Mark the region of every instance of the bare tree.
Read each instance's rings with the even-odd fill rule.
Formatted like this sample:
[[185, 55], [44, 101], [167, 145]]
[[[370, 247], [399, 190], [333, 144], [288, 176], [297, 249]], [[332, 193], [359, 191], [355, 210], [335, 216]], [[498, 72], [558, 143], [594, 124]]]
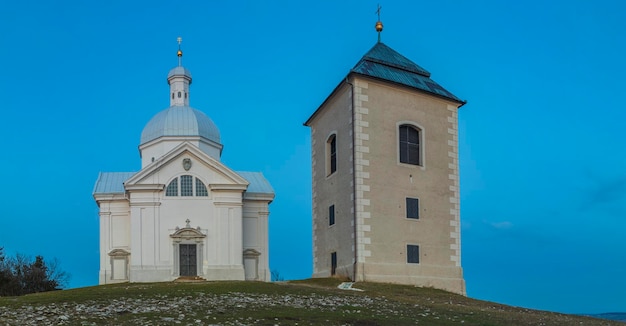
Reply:
[[278, 270], [272, 270], [271, 273], [271, 281], [274, 282], [280, 282], [284, 281], [284, 277], [282, 276]]
[[50, 262], [46, 262], [42, 256], [37, 256], [34, 260], [24, 255], [18, 254], [13, 257], [7, 257], [4, 253], [3, 248], [0, 247], [0, 296], [14, 296], [32, 293], [59, 290], [68, 284], [69, 275], [60, 269], [58, 261], [55, 259]]

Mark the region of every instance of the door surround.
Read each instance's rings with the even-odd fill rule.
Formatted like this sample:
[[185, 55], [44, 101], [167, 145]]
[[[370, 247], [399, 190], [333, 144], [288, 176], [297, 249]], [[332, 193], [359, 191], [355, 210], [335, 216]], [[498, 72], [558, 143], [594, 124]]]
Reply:
[[202, 233], [200, 227], [195, 228], [191, 228], [189, 224], [189, 220], [186, 220], [187, 224], [185, 228], [176, 228], [174, 233], [169, 236], [172, 238], [173, 252], [173, 257], [172, 276], [176, 277], [180, 277], [180, 244], [189, 245], [196, 245], [196, 276], [202, 277], [203, 273], [203, 254], [204, 240], [207, 236]]

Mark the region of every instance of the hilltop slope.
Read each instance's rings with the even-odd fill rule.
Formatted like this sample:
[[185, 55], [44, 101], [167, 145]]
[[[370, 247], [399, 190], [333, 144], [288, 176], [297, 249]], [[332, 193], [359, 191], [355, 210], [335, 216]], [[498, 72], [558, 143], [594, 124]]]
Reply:
[[584, 317], [518, 308], [468, 298], [443, 291], [397, 285], [370, 283], [358, 283], [354, 285], [364, 292], [340, 290], [335, 287], [341, 282], [335, 279], [317, 279], [282, 283], [230, 282], [123, 284], [100, 286], [37, 294], [14, 298], [0, 298], [0, 325], [167, 325], [171, 324], [192, 325], [456, 325], [582, 325], [624, 325], [620, 323]]

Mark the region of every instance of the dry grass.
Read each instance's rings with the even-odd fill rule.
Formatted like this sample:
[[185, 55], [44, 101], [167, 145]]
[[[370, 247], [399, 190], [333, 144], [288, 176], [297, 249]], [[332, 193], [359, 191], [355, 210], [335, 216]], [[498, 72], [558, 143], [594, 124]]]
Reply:
[[468, 298], [439, 290], [407, 286], [373, 283], [357, 283], [353, 286], [366, 291], [361, 292], [340, 290], [335, 287], [342, 281], [338, 279], [314, 279], [279, 283], [238, 282], [124, 284], [100, 286], [37, 294], [14, 298], [0, 298], [0, 325], [161, 325], [460, 325], [625, 325], [621, 323], [576, 316], [518, 308]]

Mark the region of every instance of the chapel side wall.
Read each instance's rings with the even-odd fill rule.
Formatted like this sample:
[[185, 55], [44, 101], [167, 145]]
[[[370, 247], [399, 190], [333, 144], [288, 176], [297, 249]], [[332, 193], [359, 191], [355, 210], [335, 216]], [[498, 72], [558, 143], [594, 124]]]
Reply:
[[[363, 257], [366, 273], [365, 280], [432, 286], [458, 293], [466, 293], [460, 262], [460, 243], [459, 216], [457, 106], [447, 101], [409, 89], [368, 79], [359, 79], [357, 83], [361, 97], [360, 108], [364, 108], [360, 117], [367, 127], [365, 134], [357, 144], [357, 171], [363, 171], [356, 183], [366, 185], [366, 189], [357, 200], [359, 214], [365, 213], [367, 218], [358, 218], [360, 228], [364, 230], [360, 235], [366, 241], [359, 241], [360, 247], [368, 257]], [[398, 126], [404, 123], [414, 123], [422, 129], [422, 166], [399, 163]], [[419, 219], [406, 219], [406, 197], [419, 198]], [[407, 263], [406, 244], [419, 245], [420, 263], [415, 265]], [[367, 163], [359, 168], [360, 157]]]
[[[115, 249], [121, 249], [130, 252], [130, 221], [128, 200], [123, 199], [118, 199], [114, 200], [101, 200], [99, 203], [99, 218], [100, 230], [99, 234], [100, 252], [100, 257], [99, 284], [103, 284], [116, 283], [128, 281], [127, 277], [126, 279], [119, 275], [113, 280], [112, 257], [108, 254]], [[124, 275], [128, 275], [127, 270]]]
[[271, 271], [269, 265], [269, 241], [268, 236], [269, 202], [265, 200], [256, 200], [244, 199], [243, 210], [243, 250], [251, 249], [259, 251], [257, 271], [257, 280], [267, 282], [271, 281]]
[[[337, 252], [337, 264], [336, 275], [348, 277], [352, 277], [354, 265], [354, 237], [352, 190], [353, 177], [352, 172], [352, 101], [350, 85], [344, 84], [336, 92], [324, 105], [317, 117], [310, 123], [312, 144], [313, 234], [313, 248], [314, 266], [313, 277], [327, 277], [331, 275], [331, 252]], [[328, 166], [327, 140], [332, 133], [336, 134], [337, 169], [333, 174], [329, 175]], [[335, 225], [329, 225], [329, 205], [335, 205]]]

